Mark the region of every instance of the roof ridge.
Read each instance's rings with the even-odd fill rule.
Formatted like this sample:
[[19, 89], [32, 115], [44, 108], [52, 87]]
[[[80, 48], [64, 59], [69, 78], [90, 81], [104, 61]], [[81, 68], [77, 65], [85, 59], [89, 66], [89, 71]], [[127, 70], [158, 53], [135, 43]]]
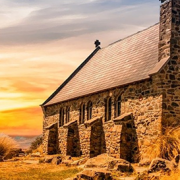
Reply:
[[149, 27], [135, 33], [125, 37], [116, 41], [112, 43], [111, 43], [105, 47], [104, 48], [108, 47], [117, 43], [124, 40], [137, 34], [147, 30], [159, 24], [159, 23], [160, 22], [156, 23], [153, 25], [149, 26]]

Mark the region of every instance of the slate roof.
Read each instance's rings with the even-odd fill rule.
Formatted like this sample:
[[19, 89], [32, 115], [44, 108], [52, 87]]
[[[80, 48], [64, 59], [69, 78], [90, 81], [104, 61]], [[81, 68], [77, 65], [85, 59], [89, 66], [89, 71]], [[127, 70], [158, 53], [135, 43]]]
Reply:
[[75, 72], [71, 75], [69, 79], [54, 92], [42, 105], [49, 105], [83, 96], [115, 87], [116, 87], [147, 79], [150, 78], [149, 74], [155, 67], [158, 61], [158, 54], [159, 32], [159, 24], [155, 24], [155, 25], [133, 35], [113, 43], [106, 47], [101, 49], [96, 49]]

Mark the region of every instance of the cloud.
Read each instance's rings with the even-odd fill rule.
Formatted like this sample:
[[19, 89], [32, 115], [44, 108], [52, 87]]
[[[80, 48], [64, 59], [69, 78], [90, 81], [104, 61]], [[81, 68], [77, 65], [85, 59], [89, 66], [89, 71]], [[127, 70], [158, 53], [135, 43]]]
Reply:
[[42, 133], [42, 121], [43, 117], [42, 112], [40, 107], [36, 106], [37, 107], [31, 107], [15, 109], [0, 111], [0, 133], [2, 133], [10, 135], [38, 135]]
[[0, 29], [0, 42], [4, 44], [21, 44], [36, 43], [40, 43], [72, 37], [79, 36], [83, 34], [95, 33], [105, 31], [109, 31], [121, 29], [126, 29], [128, 25], [142, 25], [140, 26], [150, 25], [151, 22], [158, 22], [158, 11], [159, 7], [156, 1], [154, 0], [150, 2], [148, 0], [146, 3], [140, 4], [141, 1], [137, 1], [137, 3], [129, 4], [128, 1], [125, 5], [124, 1], [102, 1], [90, 1], [87, 3], [83, 3], [83, 1], [70, 1], [66, 2], [64, 1], [57, 3], [59, 1], [53, 1], [51, 5], [46, 0], [44, 3], [44, 7], [42, 7], [43, 1], [34, 2], [34, 1], [27, 3], [34, 4], [38, 4], [40, 9], [31, 12], [28, 17], [24, 19], [21, 23], [8, 27]]

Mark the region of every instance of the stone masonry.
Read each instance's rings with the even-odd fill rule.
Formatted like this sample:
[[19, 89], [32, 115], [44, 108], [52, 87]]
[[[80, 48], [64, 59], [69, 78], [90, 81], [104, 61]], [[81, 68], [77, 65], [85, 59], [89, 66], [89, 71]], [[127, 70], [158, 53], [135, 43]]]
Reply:
[[[132, 162], [137, 162], [141, 159], [148, 157], [147, 151], [151, 144], [155, 143], [158, 138], [167, 126], [175, 126], [179, 124], [180, 118], [180, 34], [180, 0], [170, 0], [165, 2], [161, 5], [160, 18], [160, 28], [159, 51], [159, 64], [166, 59], [168, 60], [158, 73], [152, 73], [150, 79], [140, 81], [129, 84], [130, 85], [121, 86], [74, 99], [42, 107], [44, 115], [43, 130], [43, 144], [45, 153], [61, 153], [64, 155], [93, 157], [106, 152], [111, 156], [125, 159]], [[70, 121], [63, 126], [59, 126], [59, 110], [63, 107], [70, 107]], [[105, 121], [105, 100], [110, 96], [112, 99], [111, 111], [112, 110], [110, 121]], [[79, 115], [80, 107], [83, 102], [85, 105], [85, 122], [82, 124], [79, 123]], [[116, 101], [119, 96], [121, 96], [121, 115], [117, 117], [115, 110]], [[87, 121], [87, 105], [90, 100], [92, 103], [92, 118]], [[52, 149], [52, 142], [55, 143], [54, 149]], [[49, 143], [51, 135], [53, 140]]]
[[[76, 120], [77, 126], [79, 133], [79, 141], [80, 145], [79, 154], [85, 156], [91, 157], [91, 152], [96, 152], [95, 148], [99, 149], [96, 155], [106, 152], [112, 156], [116, 157], [120, 157], [132, 161], [138, 161], [139, 157], [143, 155], [147, 148], [152, 142], [158, 138], [158, 136], [161, 132], [162, 104], [162, 94], [155, 90], [156, 85], [153, 81], [148, 81], [136, 83], [136, 84], [110, 90], [89, 96], [58, 104], [46, 107], [45, 110], [44, 126], [46, 127], [54, 123], [58, 124], [59, 118], [59, 109], [62, 107], [71, 106], [70, 117], [70, 122]], [[115, 99], [121, 93], [121, 110], [122, 114], [127, 114], [132, 113], [132, 117], [127, 119], [127, 117], [116, 119], [114, 116], [114, 102], [112, 105], [112, 116], [110, 121], [105, 122], [105, 100], [108, 96], [112, 97], [113, 103]], [[92, 118], [96, 119], [98, 120], [91, 124], [85, 124], [89, 121], [86, 120], [84, 124], [79, 124], [79, 108], [81, 103], [83, 102], [86, 104], [91, 100], [93, 105]], [[68, 154], [67, 144], [68, 134], [68, 128], [63, 126], [58, 128], [59, 144], [57, 151], [65, 155]], [[44, 130], [44, 151], [48, 153], [48, 144], [49, 130]], [[98, 139], [102, 143], [97, 143]], [[91, 146], [90, 144], [95, 144], [95, 146]], [[97, 127], [100, 130], [96, 130]], [[93, 139], [91, 137], [93, 133]]]

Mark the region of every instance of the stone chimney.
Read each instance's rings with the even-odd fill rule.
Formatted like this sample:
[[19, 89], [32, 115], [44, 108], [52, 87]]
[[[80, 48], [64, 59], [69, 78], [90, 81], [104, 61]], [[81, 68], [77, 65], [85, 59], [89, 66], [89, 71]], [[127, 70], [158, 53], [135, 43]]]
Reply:
[[168, 58], [168, 63], [164, 68], [159, 75], [160, 82], [161, 82], [159, 87], [162, 91], [163, 98], [162, 101], [162, 126], [165, 131], [166, 127], [175, 126], [180, 124], [180, 95], [179, 97], [180, 91], [180, 0], [165, 0], [167, 1], [162, 0], [160, 16], [160, 29], [159, 52], [159, 61]]
[[163, 59], [164, 58], [169, 57], [172, 59], [180, 62], [180, 0], [160, 0], [162, 4], [161, 3], [160, 14], [160, 30], [159, 49], [159, 61]]

